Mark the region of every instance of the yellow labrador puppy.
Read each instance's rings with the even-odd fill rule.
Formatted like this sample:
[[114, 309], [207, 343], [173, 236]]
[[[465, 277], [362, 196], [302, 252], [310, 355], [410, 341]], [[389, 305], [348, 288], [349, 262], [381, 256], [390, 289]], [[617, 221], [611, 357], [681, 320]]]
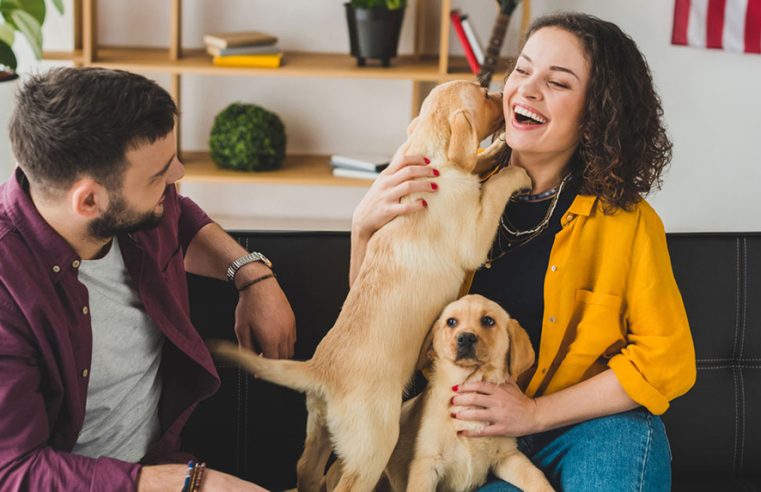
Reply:
[[[456, 298], [467, 271], [475, 269], [484, 261], [494, 237], [502, 211], [512, 193], [530, 186], [530, 179], [521, 168], [506, 168], [482, 185], [473, 171], [478, 167], [488, 167], [490, 163], [478, 162], [477, 151], [480, 142], [501, 127], [501, 97], [471, 82], [457, 81], [437, 86], [424, 101], [420, 114], [408, 126], [408, 138], [396, 155], [424, 154], [440, 172], [438, 193], [427, 198], [428, 210], [394, 219], [372, 236], [358, 275], [334, 326], [319, 344], [312, 359], [304, 362], [266, 359], [228, 344], [211, 345], [213, 352], [238, 362], [260, 378], [306, 393], [308, 415], [306, 445], [297, 467], [298, 490], [318, 490], [332, 448], [343, 462], [342, 472], [336, 491], [371, 491], [382, 475], [398, 437], [402, 393], [414, 370], [426, 334], [443, 307]], [[483, 155], [492, 159], [499, 141]], [[421, 194], [411, 194], [406, 200], [418, 200]]]
[[473, 490], [484, 484], [490, 472], [527, 492], [554, 490], [543, 474], [529, 459], [518, 450], [516, 439], [507, 437], [466, 437], [458, 435], [458, 431], [479, 429], [484, 423], [456, 420], [449, 415], [459, 407], [450, 407], [453, 386], [472, 381], [484, 381], [501, 384], [511, 377], [516, 379], [534, 363], [534, 352], [525, 330], [497, 304], [479, 295], [468, 295], [447, 306], [433, 328], [432, 366], [427, 372], [429, 383], [423, 394], [406, 402], [403, 409], [400, 438], [386, 472], [393, 491], [427, 492], [442, 491], [463, 492]]

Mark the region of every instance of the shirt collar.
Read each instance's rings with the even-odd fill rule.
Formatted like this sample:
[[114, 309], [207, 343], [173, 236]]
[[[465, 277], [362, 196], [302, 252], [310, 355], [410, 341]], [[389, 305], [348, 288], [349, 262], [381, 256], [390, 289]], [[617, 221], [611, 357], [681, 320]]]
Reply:
[[597, 197], [593, 195], [584, 195], [578, 194], [568, 210], [568, 213], [575, 215], [589, 216], [597, 200]]
[[45, 220], [39, 213], [24, 184], [28, 181], [21, 168], [16, 168], [15, 172], [6, 184], [3, 199], [7, 213], [13, 225], [19, 232], [33, 254], [42, 262], [52, 279], [57, 282], [65, 273], [76, 270], [79, 266], [81, 259], [72, 248]]

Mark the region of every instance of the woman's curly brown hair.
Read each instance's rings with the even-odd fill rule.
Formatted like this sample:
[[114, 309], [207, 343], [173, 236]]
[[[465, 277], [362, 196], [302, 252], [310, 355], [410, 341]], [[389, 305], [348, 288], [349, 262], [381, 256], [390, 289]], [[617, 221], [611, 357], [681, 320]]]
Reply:
[[540, 29], [547, 27], [558, 27], [576, 35], [584, 47], [591, 66], [589, 84], [581, 125], [578, 152], [580, 159], [573, 159], [583, 168], [572, 170], [582, 176], [579, 194], [597, 195], [603, 200], [605, 213], [611, 213], [620, 208], [628, 210], [653, 188], [659, 189], [662, 183], [661, 175], [672, 157], [672, 143], [668, 137], [662, 121], [663, 112], [660, 99], [654, 89], [651, 72], [642, 54], [633, 40], [614, 24], [590, 15], [578, 13], [561, 13], [541, 17], [534, 21], [527, 34], [527, 38]]

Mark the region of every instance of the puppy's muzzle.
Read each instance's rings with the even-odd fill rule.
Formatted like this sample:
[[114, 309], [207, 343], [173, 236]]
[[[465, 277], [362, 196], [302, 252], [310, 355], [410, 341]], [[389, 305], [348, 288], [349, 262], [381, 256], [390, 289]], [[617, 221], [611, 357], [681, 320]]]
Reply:
[[475, 358], [475, 349], [477, 341], [477, 337], [475, 334], [468, 332], [464, 332], [457, 335], [456, 341], [457, 343], [457, 360], [464, 359], [470, 359]]

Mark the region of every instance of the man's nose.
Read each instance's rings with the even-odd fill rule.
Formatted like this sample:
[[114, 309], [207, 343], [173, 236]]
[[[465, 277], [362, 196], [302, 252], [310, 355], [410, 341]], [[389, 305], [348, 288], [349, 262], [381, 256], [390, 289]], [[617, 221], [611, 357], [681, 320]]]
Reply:
[[175, 157], [170, 166], [167, 172], [167, 184], [173, 184], [178, 181], [184, 177], [184, 166], [179, 158]]

